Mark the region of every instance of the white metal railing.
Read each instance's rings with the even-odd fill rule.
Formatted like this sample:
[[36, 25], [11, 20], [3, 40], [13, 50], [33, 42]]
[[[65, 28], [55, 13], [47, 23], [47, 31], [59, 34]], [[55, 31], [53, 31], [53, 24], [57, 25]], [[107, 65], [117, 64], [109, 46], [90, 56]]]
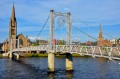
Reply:
[[[71, 53], [75, 53], [83, 55], [87, 55], [99, 57], [111, 58], [116, 59], [120, 59], [120, 47], [105, 47], [91, 46], [85, 46], [73, 45], [67, 46], [69, 45], [56, 45], [54, 46], [55, 54], [57, 52], [61, 52], [66, 53], [67, 52]], [[12, 52], [23, 51], [49, 51], [49, 45], [41, 45], [39, 46], [31, 46], [27, 47], [19, 48], [12, 50]]]

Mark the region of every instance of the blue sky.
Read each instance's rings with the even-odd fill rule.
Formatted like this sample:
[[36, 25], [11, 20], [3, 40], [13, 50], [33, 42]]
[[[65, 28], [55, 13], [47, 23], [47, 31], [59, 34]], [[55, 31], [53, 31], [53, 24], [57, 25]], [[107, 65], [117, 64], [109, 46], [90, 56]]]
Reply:
[[[38, 34], [46, 20], [49, 15], [49, 13], [50, 9], [54, 9], [57, 12], [68, 12], [70, 11], [72, 15], [72, 25], [87, 33], [96, 38], [98, 37], [100, 23], [102, 23], [103, 32], [109, 34], [115, 38], [119, 38], [120, 36], [120, 7], [120, 0], [14, 0], [15, 9], [17, 21], [17, 34], [23, 33], [26, 37], [27, 34], [30, 39], [34, 39]], [[8, 39], [8, 32], [10, 17], [12, 12], [11, 11], [13, 3], [13, 0], [0, 0], [0, 42], [3, 42], [7, 37]], [[73, 28], [72, 31], [72, 39], [77, 41], [81, 41], [83, 42], [88, 40], [95, 41], [94, 39], [90, 38]], [[58, 39], [66, 39], [66, 23], [65, 25], [61, 27], [57, 32], [56, 30], [55, 38]], [[40, 33], [39, 39], [48, 39], [49, 37], [49, 21], [41, 34]], [[104, 34], [103, 35], [105, 39], [111, 39], [113, 39], [112, 38]], [[58, 24], [56, 23], [55, 26], [56, 29], [58, 26]], [[57, 18], [56, 20], [55, 22], [57, 22], [57, 21]]]

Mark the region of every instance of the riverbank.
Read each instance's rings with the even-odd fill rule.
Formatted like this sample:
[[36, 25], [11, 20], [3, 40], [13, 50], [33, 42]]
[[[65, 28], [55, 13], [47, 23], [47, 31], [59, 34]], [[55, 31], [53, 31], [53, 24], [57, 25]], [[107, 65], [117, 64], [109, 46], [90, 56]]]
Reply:
[[[26, 53], [23, 55], [19, 57], [23, 58], [36, 57], [48, 57], [48, 54], [34, 54], [30, 53]], [[91, 56], [82, 56], [79, 54], [72, 54], [73, 57], [81, 57], [86, 58]], [[65, 58], [66, 56], [66, 54], [55, 54], [56, 58], [57, 57]], [[0, 54], [0, 58], [3, 58], [2, 54]]]
[[3, 57], [1, 53], [0, 56], [1, 59]]
[[[25, 58], [34, 57], [48, 57], [48, 54], [35, 54], [29, 53], [25, 53], [24, 56], [20, 56], [24, 58], [25, 56]], [[61, 57], [65, 58], [66, 56], [66, 54], [55, 54], [56, 57]], [[72, 54], [73, 57], [91, 57], [89, 56], [82, 56], [79, 54]]]

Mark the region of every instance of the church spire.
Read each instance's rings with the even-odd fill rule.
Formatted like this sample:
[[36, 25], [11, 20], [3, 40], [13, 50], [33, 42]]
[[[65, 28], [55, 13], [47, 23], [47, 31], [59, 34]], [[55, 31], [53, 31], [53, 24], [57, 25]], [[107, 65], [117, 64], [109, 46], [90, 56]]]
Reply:
[[16, 19], [15, 14], [15, 10], [14, 3], [13, 1], [12, 13], [11, 18], [12, 20]]
[[102, 29], [102, 24], [100, 22], [100, 29], [99, 34], [98, 41], [103, 41], [104, 39], [103, 40]]

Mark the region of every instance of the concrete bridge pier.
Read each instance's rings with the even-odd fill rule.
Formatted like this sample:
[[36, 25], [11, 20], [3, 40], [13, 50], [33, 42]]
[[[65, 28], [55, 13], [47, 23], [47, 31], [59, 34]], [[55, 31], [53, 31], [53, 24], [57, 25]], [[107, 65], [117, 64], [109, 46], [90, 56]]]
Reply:
[[54, 66], [55, 68], [54, 63], [55, 54], [53, 53], [48, 53], [48, 71], [50, 72], [54, 72], [55, 71]]
[[66, 71], [73, 71], [73, 65], [72, 54], [68, 53], [66, 53]]
[[16, 60], [19, 60], [20, 57], [19, 54], [16, 54]]
[[13, 52], [9, 53], [9, 55], [8, 55], [11, 60], [13, 56], [12, 53]]

